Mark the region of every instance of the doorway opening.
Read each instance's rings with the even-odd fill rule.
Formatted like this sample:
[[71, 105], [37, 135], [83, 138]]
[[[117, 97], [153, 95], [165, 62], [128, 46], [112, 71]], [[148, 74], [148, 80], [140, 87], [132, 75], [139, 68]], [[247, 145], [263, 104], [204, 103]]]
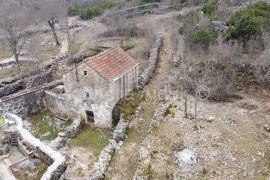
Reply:
[[94, 123], [94, 115], [93, 111], [86, 111], [86, 115], [87, 121], [88, 122]]

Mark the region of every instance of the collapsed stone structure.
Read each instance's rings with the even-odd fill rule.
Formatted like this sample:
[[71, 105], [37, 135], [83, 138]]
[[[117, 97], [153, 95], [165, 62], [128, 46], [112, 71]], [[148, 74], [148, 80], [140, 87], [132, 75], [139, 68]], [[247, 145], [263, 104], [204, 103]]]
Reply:
[[113, 109], [120, 99], [124, 97], [138, 85], [139, 63], [123, 50], [117, 47], [118, 48], [112, 48], [97, 55], [86, 59], [64, 74], [64, 86], [55, 88], [51, 91], [46, 91], [47, 105], [50, 111], [60, 116], [73, 117], [82, 117], [87, 120], [88, 123], [93, 123], [99, 127], [112, 127], [112, 117]]

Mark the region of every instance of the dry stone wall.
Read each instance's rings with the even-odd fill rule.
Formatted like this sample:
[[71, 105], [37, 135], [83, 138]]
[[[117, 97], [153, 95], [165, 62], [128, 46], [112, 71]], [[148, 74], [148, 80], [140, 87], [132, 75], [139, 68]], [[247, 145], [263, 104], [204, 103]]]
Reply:
[[62, 80], [59, 80], [34, 88], [30, 90], [26, 90], [9, 96], [3, 97], [5, 98], [0, 99], [0, 114], [12, 113], [24, 118], [30, 113], [34, 113], [44, 108], [44, 104], [43, 100], [44, 94], [44, 89], [53, 87], [63, 83], [63, 81]]
[[157, 3], [150, 3], [138, 6], [128, 8], [119, 10], [117, 11], [111, 12], [103, 15], [103, 21], [107, 21], [108, 22], [111, 18], [120, 16], [122, 17], [126, 17], [128, 18], [140, 15], [146, 14], [159, 13], [164, 12], [164, 13], [168, 11], [164, 11], [169, 9], [173, 7], [166, 3], [161, 3], [155, 2]]
[[98, 161], [95, 163], [93, 168], [90, 173], [89, 180], [97, 180], [105, 178], [105, 174], [108, 168], [113, 155], [115, 151], [119, 149], [122, 143], [122, 141], [125, 135], [126, 131], [128, 127], [128, 123], [121, 117], [120, 116], [120, 120], [113, 133], [113, 139], [110, 140], [109, 145], [104, 148], [100, 153]]
[[52, 81], [53, 79], [53, 74], [54, 70], [53, 69], [49, 69], [49, 70], [43, 73], [35, 75], [32, 77], [31, 78], [26, 84], [26, 88], [28, 89], [41, 85], [45, 83], [48, 83]]
[[24, 87], [24, 83], [23, 80], [19, 80], [17, 81], [16, 81], [12, 83], [6, 85], [0, 88], [0, 98], [4, 96], [6, 96], [12, 94], [16, 92]]
[[156, 35], [154, 44], [150, 52], [150, 56], [148, 62], [148, 66], [146, 68], [139, 77], [138, 84], [139, 82], [139, 86], [144, 87], [146, 85], [153, 74], [156, 68], [156, 63], [157, 65], [159, 51], [162, 43], [162, 35], [161, 33], [157, 33]]
[[24, 129], [22, 119], [19, 117], [13, 114], [10, 113], [6, 115], [7, 119], [15, 122], [17, 126], [16, 125], [17, 132], [23, 144], [30, 148], [34, 150], [35, 154], [41, 159], [49, 165], [50, 165], [47, 170], [43, 175], [40, 180], [50, 180], [59, 179], [65, 170], [67, 166], [66, 163], [66, 158], [59, 153], [59, 152], [55, 151], [48, 146], [43, 143], [38, 139], [33, 136], [28, 130]]
[[0, 100], [0, 114], [4, 114], [10, 112], [8, 113], [13, 113], [23, 118], [27, 117], [28, 114], [31, 110], [31, 112], [35, 112], [39, 110], [43, 107], [42, 105], [42, 101], [40, 101], [42, 98], [44, 94], [43, 89], [35, 91], [34, 91], [23, 94], [18, 95], [5, 100]]
[[145, 180], [150, 178], [151, 172], [151, 153], [152, 155], [151, 147], [152, 135], [151, 135], [153, 128], [158, 126], [161, 122], [164, 117], [163, 116], [164, 111], [168, 108], [169, 104], [168, 104], [170, 97], [165, 97], [164, 101], [161, 102], [156, 109], [152, 118], [150, 125], [148, 129], [148, 133], [149, 133], [143, 141], [138, 151], [139, 161], [137, 169], [133, 178], [133, 180]]

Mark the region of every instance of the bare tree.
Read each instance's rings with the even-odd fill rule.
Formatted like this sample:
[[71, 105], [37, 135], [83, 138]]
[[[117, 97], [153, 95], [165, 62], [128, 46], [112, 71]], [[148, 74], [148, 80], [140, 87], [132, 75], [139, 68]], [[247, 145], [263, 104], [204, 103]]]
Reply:
[[0, 1], [0, 29], [2, 30], [4, 38], [8, 43], [11, 49], [15, 59], [16, 72], [19, 77], [21, 76], [21, 70], [19, 60], [20, 53], [26, 41], [27, 37], [28, 36], [26, 31], [27, 25], [30, 20], [29, 19], [28, 12], [23, 4], [18, 2], [19, 1], [12, 0], [7, 2]]
[[60, 24], [60, 22], [64, 21], [66, 16], [67, 16], [66, 3], [66, 1], [64, 0], [47, 0], [45, 1], [41, 1], [36, 3], [35, 6], [37, 13], [37, 14], [40, 18], [41, 21], [46, 21], [50, 28], [53, 34], [56, 44], [56, 46], [60, 46], [59, 38], [58, 37], [56, 31], [57, 24]]

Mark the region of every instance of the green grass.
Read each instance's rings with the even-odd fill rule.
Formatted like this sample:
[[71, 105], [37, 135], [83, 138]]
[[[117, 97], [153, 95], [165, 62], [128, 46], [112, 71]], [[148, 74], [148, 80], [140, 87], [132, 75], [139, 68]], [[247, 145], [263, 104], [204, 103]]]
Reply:
[[69, 145], [75, 147], [83, 147], [89, 149], [93, 154], [97, 156], [104, 147], [108, 145], [110, 136], [110, 130], [107, 130], [95, 128], [85, 125], [84, 125], [81, 130], [80, 134], [74, 138], [72, 138]]
[[4, 117], [0, 115], [0, 125], [4, 124], [5, 120], [4, 122]]
[[[33, 134], [34, 134], [34, 136], [42, 140], [54, 140], [58, 135], [58, 131], [52, 126], [51, 126], [47, 120], [44, 120], [45, 115], [46, 116], [49, 116], [51, 120], [53, 117], [53, 115], [47, 111], [43, 111], [39, 113], [33, 116], [32, 116], [30, 121], [32, 124], [32, 126], [34, 129], [35, 130]], [[42, 137], [42, 133], [43, 134], [47, 132], [50, 132], [50, 135], [45, 137]]]
[[124, 120], [128, 120], [129, 116], [133, 114], [134, 114], [135, 111], [137, 107], [144, 98], [144, 95], [141, 90], [136, 90], [132, 91], [127, 97], [125, 97], [123, 104], [122, 111]]

